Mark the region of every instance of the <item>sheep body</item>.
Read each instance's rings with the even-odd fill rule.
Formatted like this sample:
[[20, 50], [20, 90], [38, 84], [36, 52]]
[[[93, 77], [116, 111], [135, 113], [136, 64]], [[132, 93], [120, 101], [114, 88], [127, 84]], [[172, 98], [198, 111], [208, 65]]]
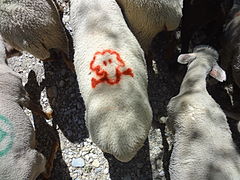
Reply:
[[179, 94], [171, 99], [168, 105], [168, 126], [174, 131], [174, 139], [173, 150], [171, 156], [169, 168], [171, 179], [195, 179], [199, 180], [206, 179], [214, 179], [219, 180], [228, 179], [237, 180], [240, 176], [240, 159], [233, 143], [230, 130], [224, 113], [219, 106], [208, 93], [206, 89], [206, 76], [216, 64], [216, 59], [219, 57], [216, 51], [208, 47], [200, 47], [195, 49], [191, 56], [187, 55], [186, 59], [193, 55], [195, 56], [189, 64], [188, 69], [181, 86]]
[[33, 128], [31, 122], [23, 111], [21, 106], [26, 104], [29, 100], [27, 94], [22, 85], [21, 77], [13, 71], [5, 64], [5, 60], [6, 56], [4, 47], [2, 39], [0, 41], [0, 98], [0, 162], [0, 180], [17, 180], [15, 179], [23, 180], [29, 179], [31, 180], [36, 179], [37, 176], [45, 170], [45, 166], [46, 162], [45, 157], [34, 149], [35, 145], [35, 136]]
[[130, 28], [140, 43], [142, 47], [145, 51], [148, 50], [152, 40], [159, 32], [163, 30], [167, 30], [171, 31], [176, 29], [178, 27], [181, 20], [182, 14], [183, 0], [170, 0], [172, 1], [164, 0], [116, 0], [119, 4], [122, 9], [123, 13], [128, 24]]
[[63, 52], [68, 56], [68, 40], [55, 5], [51, 0], [1, 0], [0, 3], [0, 34], [2, 35], [3, 39], [7, 41], [10, 45], [18, 50], [26, 51], [32, 54], [36, 57], [42, 60], [49, 58], [51, 54], [50, 54], [49, 50], [53, 49], [57, 49]]
[[240, 32], [240, 23], [239, 25], [240, 19], [240, 3], [236, 0], [235, 2], [234, 0], [234, 5], [230, 13], [232, 16], [228, 23], [226, 25], [224, 29], [224, 33], [222, 42], [223, 48], [221, 55], [221, 63], [224, 69], [232, 71], [232, 75], [235, 83], [236, 83], [239, 88], [240, 86], [240, 47], [239, 49], [240, 40], [239, 36]]
[[222, 27], [225, 21], [226, 16], [232, 5], [232, 0], [184, 0], [183, 7], [183, 15], [181, 27], [181, 52], [184, 53], [188, 52], [189, 47], [189, 43], [191, 40], [194, 33], [201, 28], [205, 26], [209, 26], [209, 27], [206, 32], [208, 44], [212, 43], [213, 38], [215, 44], [216, 42], [215, 38], [221, 34], [218, 32], [222, 32]]
[[112, 154], [119, 160], [125, 162], [131, 160], [142, 146], [147, 137], [151, 124], [152, 116], [152, 112], [149, 104], [147, 92], [147, 75], [144, 54], [136, 39], [128, 28], [120, 9], [115, 0], [90, 0], [87, 2], [83, 0], [71, 0], [71, 23], [73, 30], [73, 39], [75, 51], [74, 58], [75, 67], [80, 90], [86, 106], [86, 123], [93, 142], [105, 152]]

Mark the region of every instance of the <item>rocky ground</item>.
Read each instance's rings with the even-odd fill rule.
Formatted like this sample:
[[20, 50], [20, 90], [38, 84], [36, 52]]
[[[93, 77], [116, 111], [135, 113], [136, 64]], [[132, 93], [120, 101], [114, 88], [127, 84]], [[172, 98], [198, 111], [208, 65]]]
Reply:
[[[55, 140], [60, 140], [60, 147], [55, 158], [52, 173], [50, 180], [95, 180], [106, 180], [110, 179], [115, 180], [161, 180], [165, 179], [165, 175], [168, 176], [166, 169], [168, 161], [168, 154], [166, 153], [168, 148], [167, 140], [169, 140], [169, 133], [165, 130], [165, 126], [158, 121], [162, 116], [166, 116], [166, 106], [171, 97], [177, 94], [180, 80], [182, 76], [175, 78], [173, 74], [168, 68], [168, 63], [159, 58], [156, 52], [155, 59], [158, 65], [154, 64], [155, 72], [149, 71], [149, 97], [152, 107], [154, 115], [153, 126], [144, 147], [140, 150], [135, 158], [127, 163], [122, 163], [118, 161], [112, 156], [108, 154], [104, 154], [90, 139], [85, 125], [84, 116], [85, 107], [81, 96], [75, 74], [68, 70], [62, 61], [46, 62], [40, 61], [31, 55], [24, 52], [22, 56], [18, 57], [14, 57], [8, 60], [9, 66], [15, 71], [22, 75], [23, 82], [28, 92], [35, 101], [40, 103], [45, 111], [53, 111], [53, 119], [47, 120], [32, 114], [29, 110], [25, 109], [26, 113], [34, 123], [36, 130], [38, 145], [37, 149], [47, 157], [49, 157], [52, 144]], [[222, 99], [227, 97], [223, 88], [216, 88], [217, 85], [209, 91], [217, 94], [216, 99], [226, 107], [230, 107], [231, 103], [228, 104], [229, 100]], [[71, 32], [71, 28], [69, 24], [69, 5], [62, 0], [57, 1], [64, 9], [63, 21], [67, 29]], [[224, 93], [215, 92], [219, 89]], [[44, 179], [41, 175], [38, 180]]]

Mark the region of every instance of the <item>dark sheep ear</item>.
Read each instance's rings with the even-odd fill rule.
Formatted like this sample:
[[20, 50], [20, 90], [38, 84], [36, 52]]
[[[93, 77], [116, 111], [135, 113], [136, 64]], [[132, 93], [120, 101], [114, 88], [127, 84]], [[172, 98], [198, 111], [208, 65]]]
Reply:
[[215, 64], [209, 74], [211, 75], [209, 76], [211, 76], [217, 80], [221, 82], [225, 81], [226, 79], [226, 74], [224, 70], [217, 64]]
[[181, 64], [187, 64], [191, 62], [195, 59], [196, 59], [196, 55], [194, 53], [191, 53], [187, 54], [183, 54], [179, 55], [178, 59], [176, 60]]

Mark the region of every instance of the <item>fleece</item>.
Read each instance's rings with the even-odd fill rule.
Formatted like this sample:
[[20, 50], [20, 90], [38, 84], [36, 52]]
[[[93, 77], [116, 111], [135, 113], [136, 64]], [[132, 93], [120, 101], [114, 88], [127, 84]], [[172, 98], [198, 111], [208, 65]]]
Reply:
[[183, 0], [116, 0], [120, 6], [124, 15], [125, 19], [127, 22], [129, 27], [134, 34], [137, 38], [140, 44], [145, 51], [149, 50], [151, 43], [153, 39], [157, 34], [163, 30], [173, 31], [179, 26], [182, 16]]
[[71, 0], [70, 20], [73, 31], [73, 37], [75, 53], [74, 56], [74, 63], [80, 90], [85, 103], [86, 109], [85, 117], [87, 126], [91, 137], [94, 143], [105, 152], [112, 154], [119, 160], [125, 162], [129, 161], [135, 156], [137, 152], [143, 145], [148, 135], [150, 129], [152, 118], [152, 111], [149, 103], [147, 91], [147, 76], [146, 65], [143, 52], [137, 40], [128, 27], [126, 23], [120, 8], [115, 0]]
[[68, 40], [63, 26], [61, 22], [59, 14], [55, 5], [51, 0], [0, 0], [0, 33], [4, 40], [17, 50], [22, 51], [26, 51], [30, 53], [36, 57], [43, 60], [50, 57], [49, 49], [57, 49], [63, 52], [68, 56]]
[[167, 121], [169, 127], [174, 131], [174, 138], [173, 149], [170, 160], [169, 172], [172, 180], [177, 180], [181, 179], [188, 180], [203, 180], [207, 179], [216, 180], [224, 180], [228, 179], [235, 180], [239, 179], [240, 175], [240, 157], [235, 148], [225, 114], [220, 107], [208, 93], [206, 87], [206, 77], [213, 70], [213, 66], [217, 64], [218, 55], [216, 51], [208, 47], [200, 47], [195, 49], [192, 54], [188, 54], [184, 57], [187, 59], [193, 55], [195, 56], [188, 65], [188, 69], [181, 85], [179, 94], [171, 99], [168, 105], [168, 112], [169, 116]]
[[5, 51], [2, 39], [0, 41], [0, 163], [0, 180], [34, 180], [41, 173], [45, 170], [45, 166], [46, 162], [45, 157], [40, 153], [35, 150], [35, 136], [34, 131], [32, 125], [30, 121], [24, 112], [20, 104], [24, 104], [24, 101], [28, 100], [26, 93], [22, 85], [22, 82], [20, 76], [8, 67], [5, 63], [5, 59], [6, 55], [4, 55]]

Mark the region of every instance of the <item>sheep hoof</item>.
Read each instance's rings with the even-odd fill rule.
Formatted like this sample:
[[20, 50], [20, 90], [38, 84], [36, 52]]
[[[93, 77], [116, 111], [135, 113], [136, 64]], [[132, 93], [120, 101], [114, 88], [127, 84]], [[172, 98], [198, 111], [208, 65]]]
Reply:
[[45, 179], [49, 179], [51, 177], [51, 173], [53, 168], [53, 162], [55, 158], [57, 152], [60, 146], [59, 142], [54, 142], [51, 149], [51, 153], [49, 158], [45, 166], [46, 169], [44, 173], [42, 173], [42, 174], [44, 178]]
[[49, 111], [51, 112], [44, 112], [45, 116], [44, 114], [45, 119], [47, 119], [48, 120], [53, 118], [53, 111]]

